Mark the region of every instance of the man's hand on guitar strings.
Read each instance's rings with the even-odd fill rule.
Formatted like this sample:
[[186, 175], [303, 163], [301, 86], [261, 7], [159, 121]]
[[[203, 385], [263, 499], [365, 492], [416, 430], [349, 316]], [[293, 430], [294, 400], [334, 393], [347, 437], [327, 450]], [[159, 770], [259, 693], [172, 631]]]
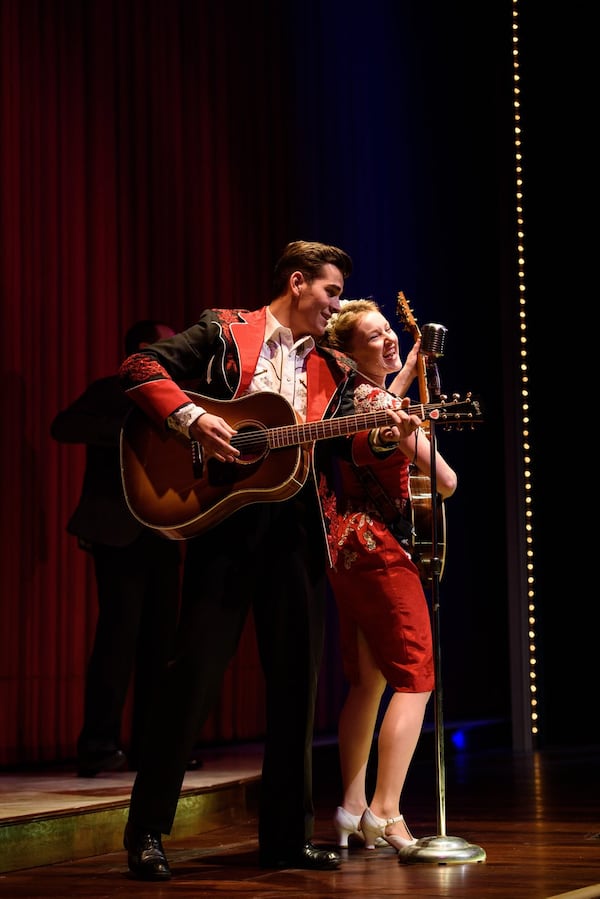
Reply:
[[240, 455], [240, 451], [231, 445], [231, 438], [238, 432], [221, 417], [205, 412], [190, 425], [190, 437], [201, 445], [205, 460], [212, 457], [221, 462], [235, 462]]

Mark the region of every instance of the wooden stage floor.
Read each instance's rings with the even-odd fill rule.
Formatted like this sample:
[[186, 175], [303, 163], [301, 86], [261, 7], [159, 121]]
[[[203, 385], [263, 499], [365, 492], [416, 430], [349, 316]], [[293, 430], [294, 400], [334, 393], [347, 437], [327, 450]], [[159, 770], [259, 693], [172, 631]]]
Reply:
[[[353, 847], [343, 852], [343, 865], [337, 872], [273, 871], [259, 868], [256, 832], [256, 803], [260, 779], [261, 746], [250, 745], [206, 750], [202, 768], [187, 774], [174, 832], [163, 841], [175, 877], [167, 883], [146, 884], [129, 878], [121, 838], [133, 773], [124, 772], [83, 781], [71, 771], [0, 773], [0, 897], [7, 899], [39, 899], [76, 896], [88, 899], [160, 899], [177, 896], [231, 899], [281, 899], [338, 897], [380, 899], [387, 897], [478, 899], [595, 899], [600, 896], [600, 746], [515, 753], [507, 748], [445, 753], [443, 777], [436, 775], [435, 753], [420, 751], [411, 769], [402, 806], [408, 823], [424, 847], [440, 836], [449, 838], [449, 856], [400, 860], [391, 847], [370, 851]], [[336, 745], [332, 743], [315, 748], [316, 844], [333, 847], [335, 840], [331, 819], [340, 796]], [[481, 859], [465, 861], [459, 847], [465, 846]]]

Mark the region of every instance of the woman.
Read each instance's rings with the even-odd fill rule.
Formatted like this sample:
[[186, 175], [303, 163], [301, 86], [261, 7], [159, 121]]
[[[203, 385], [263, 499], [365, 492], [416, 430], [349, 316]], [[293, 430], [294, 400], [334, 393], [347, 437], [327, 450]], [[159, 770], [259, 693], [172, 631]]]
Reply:
[[[339, 749], [344, 798], [333, 816], [339, 846], [347, 848], [349, 837], [361, 839], [368, 850], [386, 842], [398, 850], [415, 842], [399, 809], [403, 786], [421, 731], [427, 703], [434, 687], [434, 662], [430, 615], [418, 569], [407, 551], [388, 529], [375, 503], [357, 475], [358, 468], [351, 462], [338, 461], [335, 476], [335, 499], [328, 503], [329, 538], [335, 564], [328, 574], [339, 610], [343, 666], [350, 687], [339, 719]], [[417, 371], [419, 342], [411, 349], [404, 369], [400, 360], [398, 338], [373, 300], [348, 300], [330, 321], [324, 337], [327, 345], [343, 352], [356, 363], [355, 410], [359, 413], [400, 405], [397, 393], [405, 394]], [[405, 511], [409, 497], [409, 465], [414, 464], [422, 474], [430, 475], [430, 442], [422, 429], [403, 439], [393, 423], [376, 431], [371, 440], [373, 472], [398, 511]], [[379, 708], [387, 684], [394, 690], [379, 728], [377, 776], [374, 792], [369, 804], [366, 793], [366, 772]], [[436, 455], [436, 487], [443, 500], [454, 494], [457, 476], [438, 451]], [[388, 390], [385, 383], [393, 373], [397, 373]]]

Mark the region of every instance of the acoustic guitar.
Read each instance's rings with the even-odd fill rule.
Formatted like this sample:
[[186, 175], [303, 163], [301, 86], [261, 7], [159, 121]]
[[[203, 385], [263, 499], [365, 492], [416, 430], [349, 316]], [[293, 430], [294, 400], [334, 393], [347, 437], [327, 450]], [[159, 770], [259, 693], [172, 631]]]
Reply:
[[[433, 510], [431, 480], [429, 476], [422, 473], [415, 466], [410, 465], [409, 477], [410, 504], [414, 537], [414, 549], [415, 561], [420, 572], [422, 580], [426, 583], [432, 581], [433, 573], [431, 564], [433, 556]], [[437, 557], [439, 561], [439, 579], [443, 574], [446, 557], [446, 520], [445, 505], [439, 494], [436, 503], [436, 533]], [[411, 335], [414, 341], [421, 338], [421, 333], [411, 307], [404, 293], [400, 291], [397, 297], [397, 315], [404, 327]], [[426, 405], [430, 399], [425, 359], [419, 352], [417, 370], [419, 398]], [[423, 428], [430, 440], [431, 438], [428, 422], [424, 422]]]
[[[223, 417], [236, 431], [230, 443], [241, 452], [235, 462], [225, 463], [212, 458], [203, 460], [199, 445], [177, 433], [156, 425], [136, 406], [128, 413], [122, 427], [120, 444], [122, 481], [126, 500], [131, 512], [141, 523], [171, 539], [185, 539], [202, 533], [246, 505], [259, 502], [275, 502], [289, 499], [299, 491], [307, 480], [310, 468], [310, 452], [315, 441], [349, 435], [384, 425], [388, 422], [387, 413], [383, 410], [299, 424], [295, 410], [280, 393], [262, 392], [231, 400], [218, 400], [187, 391], [187, 397], [210, 413]], [[481, 413], [477, 402], [468, 395], [466, 400], [411, 406], [407, 411], [427, 420], [434, 418], [449, 427], [477, 420]]]

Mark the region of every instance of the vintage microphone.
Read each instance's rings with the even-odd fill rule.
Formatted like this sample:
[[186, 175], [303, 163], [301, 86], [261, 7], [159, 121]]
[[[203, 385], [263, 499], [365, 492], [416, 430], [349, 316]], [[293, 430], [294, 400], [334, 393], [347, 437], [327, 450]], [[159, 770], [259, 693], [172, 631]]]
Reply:
[[[431, 502], [432, 521], [431, 578], [431, 600], [435, 679], [434, 700], [436, 751], [436, 766], [438, 797], [437, 817], [438, 835], [418, 839], [415, 843], [399, 850], [401, 860], [410, 863], [420, 863], [456, 864], [482, 862], [486, 859], [486, 853], [481, 847], [471, 844], [459, 837], [446, 835], [444, 732], [442, 695], [439, 587], [442, 565], [439, 554], [438, 511], [439, 498], [437, 493], [435, 421], [432, 417], [429, 421]], [[431, 401], [441, 402], [441, 390], [437, 359], [443, 356], [444, 346], [447, 329], [441, 324], [425, 324], [422, 329], [419, 353], [425, 357], [427, 387]]]
[[425, 324], [422, 330], [420, 352], [425, 358], [427, 385], [431, 401], [436, 403], [440, 401], [441, 395], [440, 377], [437, 365], [437, 359], [443, 356], [447, 328], [439, 324]]

